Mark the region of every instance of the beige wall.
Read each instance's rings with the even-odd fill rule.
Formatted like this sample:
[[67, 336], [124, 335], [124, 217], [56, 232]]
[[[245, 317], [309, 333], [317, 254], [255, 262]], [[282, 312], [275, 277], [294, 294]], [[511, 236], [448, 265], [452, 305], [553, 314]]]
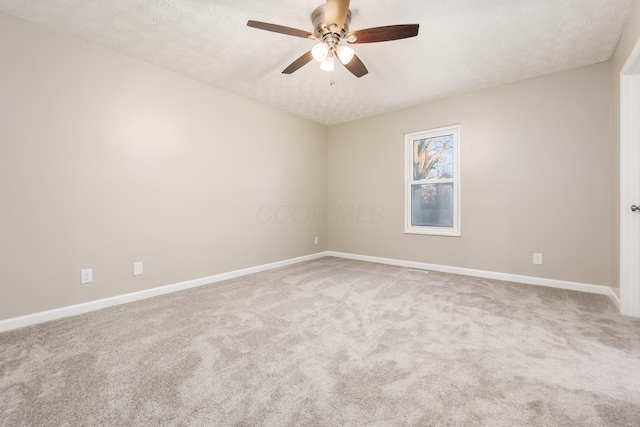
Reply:
[[[5, 15], [0, 15], [0, 245], [0, 320], [300, 256], [326, 250], [326, 221], [319, 210], [312, 218], [312, 209], [327, 205], [327, 127], [110, 52], [54, 33]], [[93, 268], [94, 284], [80, 285], [80, 268]], [[144, 275], [132, 277], [132, 262], [144, 261]], [[313, 236], [320, 236], [320, 245], [313, 245]], [[287, 214], [297, 207], [296, 218]], [[280, 207], [278, 218], [271, 215]]]
[[616, 49], [611, 59], [612, 79], [612, 163], [611, 171], [612, 179], [612, 260], [611, 282], [615, 287], [619, 287], [620, 249], [620, 137], [620, 72], [631, 52], [640, 38], [640, 2], [636, 1], [635, 5], [629, 16], [624, 30]]
[[[336, 126], [329, 128], [329, 249], [335, 251], [603, 285], [609, 285], [611, 266], [611, 186], [610, 63], [599, 64], [427, 104], [393, 113]], [[461, 123], [462, 237], [403, 235], [403, 133]], [[544, 263], [541, 267], [532, 264], [532, 252], [543, 252]]]

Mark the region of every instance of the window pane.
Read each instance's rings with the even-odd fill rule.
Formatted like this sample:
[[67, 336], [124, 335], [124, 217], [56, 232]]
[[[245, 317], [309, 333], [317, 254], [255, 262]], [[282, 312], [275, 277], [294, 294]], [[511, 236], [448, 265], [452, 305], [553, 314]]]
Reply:
[[453, 178], [454, 174], [453, 159], [453, 134], [416, 140], [413, 141], [413, 180], [449, 178]]
[[453, 227], [454, 200], [453, 183], [444, 183], [441, 184], [412, 185], [411, 224], [413, 226]]

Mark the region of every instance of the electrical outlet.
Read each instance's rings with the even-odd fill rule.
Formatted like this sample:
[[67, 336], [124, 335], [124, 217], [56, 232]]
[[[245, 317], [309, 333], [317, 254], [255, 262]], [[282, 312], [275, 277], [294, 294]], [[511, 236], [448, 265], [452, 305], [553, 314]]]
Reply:
[[143, 274], [143, 263], [141, 262], [134, 262], [133, 265], [133, 275], [139, 275]]
[[315, 236], [314, 240], [314, 244], [316, 244], [317, 246], [318, 242], [318, 236]]
[[542, 265], [543, 261], [542, 260], [542, 254], [540, 253], [534, 253], [533, 256], [533, 263], [538, 265]]
[[81, 284], [87, 284], [92, 282], [92, 269], [90, 268], [88, 269], [82, 269], [81, 272]]

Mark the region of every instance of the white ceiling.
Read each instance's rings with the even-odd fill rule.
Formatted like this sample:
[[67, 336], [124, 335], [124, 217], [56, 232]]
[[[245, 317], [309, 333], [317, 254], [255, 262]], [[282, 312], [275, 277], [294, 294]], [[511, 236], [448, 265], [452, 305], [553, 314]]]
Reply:
[[280, 108], [326, 125], [331, 125], [387, 112], [450, 96], [607, 60], [614, 50], [634, 0], [351, 0], [352, 30], [395, 24], [421, 24], [417, 38], [352, 46], [370, 72], [359, 80], [341, 66], [336, 66], [334, 86], [329, 85], [331, 74], [320, 70], [317, 63], [313, 61], [291, 75], [280, 74], [283, 69], [313, 46], [310, 40], [250, 28], [245, 25], [249, 19], [279, 24], [312, 32], [310, 14], [323, 0], [0, 0], [0, 11], [40, 24], [77, 38], [179, 73], [212, 85]]

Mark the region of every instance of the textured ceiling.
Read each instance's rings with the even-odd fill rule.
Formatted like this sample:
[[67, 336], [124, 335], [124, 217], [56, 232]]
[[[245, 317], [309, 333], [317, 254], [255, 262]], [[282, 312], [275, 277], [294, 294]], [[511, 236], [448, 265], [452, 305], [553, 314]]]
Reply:
[[313, 41], [254, 29], [246, 26], [248, 19], [268, 22], [312, 31], [310, 14], [323, 0], [0, 0], [0, 11], [193, 78], [209, 84], [277, 107], [327, 125], [341, 123], [471, 91], [499, 85], [610, 59], [634, 0], [351, 0], [351, 30], [395, 24], [420, 24], [420, 34], [415, 38], [381, 43], [352, 45], [370, 73], [358, 80], [340, 65], [334, 73], [335, 85], [330, 86], [331, 73], [323, 72], [313, 61], [291, 75], [280, 74], [283, 69], [313, 46]]

